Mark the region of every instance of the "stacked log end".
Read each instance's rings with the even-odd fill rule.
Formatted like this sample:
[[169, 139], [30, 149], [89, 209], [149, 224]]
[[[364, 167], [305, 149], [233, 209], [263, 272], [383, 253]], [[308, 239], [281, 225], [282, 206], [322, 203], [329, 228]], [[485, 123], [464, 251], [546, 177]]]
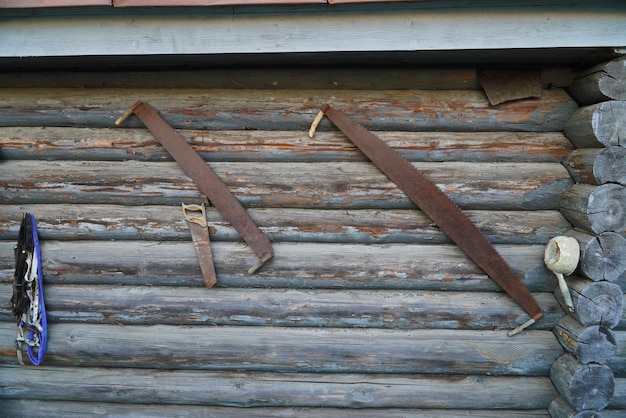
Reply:
[[[562, 195], [561, 212], [574, 227], [564, 235], [575, 237], [580, 246], [580, 262], [574, 275], [567, 278], [574, 306], [574, 312], [560, 320], [554, 329], [554, 334], [567, 352], [552, 365], [551, 379], [561, 396], [550, 403], [549, 412], [552, 417], [589, 417], [612, 416], [611, 408], [622, 409], [612, 399], [623, 399], [621, 379], [622, 370], [619, 351], [620, 325], [623, 313], [623, 285], [626, 267], [626, 60], [622, 57], [580, 73], [569, 89], [569, 93], [581, 106], [565, 125], [564, 133], [576, 149], [563, 161], [575, 184]], [[562, 296], [557, 289], [555, 295], [560, 304], [567, 310]]]

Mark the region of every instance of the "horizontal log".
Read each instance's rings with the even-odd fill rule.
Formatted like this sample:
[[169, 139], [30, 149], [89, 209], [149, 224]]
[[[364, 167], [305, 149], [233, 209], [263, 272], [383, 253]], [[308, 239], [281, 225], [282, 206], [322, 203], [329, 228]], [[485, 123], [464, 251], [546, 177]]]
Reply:
[[619, 146], [611, 146], [604, 148], [583, 148], [572, 151], [563, 163], [570, 173], [576, 183], [584, 183], [594, 185], [601, 185], [607, 183], [616, 183], [626, 187], [626, 148]]
[[[222, 89], [358, 89], [384, 90], [401, 89], [451, 90], [479, 89], [475, 69], [445, 69], [367, 68], [362, 66], [357, 68], [326, 67], [316, 68], [242, 68], [158, 71], [58, 72], [49, 71], [32, 73], [26, 72], [0, 74], [0, 87], [5, 88], [80, 88], [129, 88], [158, 89], [162, 88], [179, 89], [183, 88]], [[566, 76], [566, 71], [556, 72], [547, 68], [542, 74], [542, 81], [547, 88], [553, 82], [559, 83], [562, 77]]]
[[553, 418], [603, 418], [604, 416], [601, 412], [597, 411], [590, 410], [586, 410], [578, 412], [570, 405], [564, 397], [561, 396], [551, 402], [548, 409], [549, 414]]
[[613, 398], [612, 398], [608, 407], [609, 409], [618, 410], [626, 410], [626, 378], [616, 378], [615, 381], [615, 390]]
[[626, 60], [623, 56], [614, 60], [600, 64], [582, 72], [567, 90], [577, 102], [584, 105], [611, 100], [626, 100], [626, 90], [625, 86], [626, 74]]
[[[626, 340], [626, 331], [622, 330], [617, 330], [619, 331], [614, 331], [616, 336], [617, 344], [616, 352], [614, 356], [610, 358], [607, 364], [613, 372], [616, 378], [622, 378], [626, 377], [626, 347], [624, 343]], [[616, 396], [619, 392], [617, 383], [620, 379], [616, 379]]]
[[[244, 414], [250, 416], [271, 418], [282, 417], [318, 418], [322, 416], [351, 417], [375, 417], [380, 416], [382, 410], [365, 408], [353, 409], [318, 407], [305, 407], [301, 408], [287, 407], [266, 407], [241, 409], [236, 407], [203, 406], [189, 405], [139, 404], [126, 404], [95, 402], [56, 401], [20, 400], [12, 400], [3, 400], [3, 410], [10, 416], [16, 416], [28, 410], [30, 416], [38, 416], [52, 418], [83, 418], [87, 415], [95, 415], [129, 417], [134, 415], [158, 418], [169, 418], [173, 416], [186, 416], [204, 418], [239, 418]], [[385, 408], [384, 413], [385, 418], [408, 418], [428, 416], [434, 418], [465, 418], [472, 415], [488, 418], [499, 418], [503, 416], [510, 418], [524, 418], [551, 417], [545, 409], [527, 410], [479, 410], [419, 409]]]
[[[426, 244], [451, 243], [445, 234], [420, 210], [370, 210], [366, 209], [342, 210], [291, 209], [273, 208], [252, 208], [247, 211], [259, 227], [274, 242], [404, 243], [422, 243]], [[0, 210], [2, 214], [0, 221], [0, 239], [14, 240], [18, 233], [23, 212], [35, 214], [41, 240], [111, 239], [122, 240], [191, 240], [189, 229], [183, 218], [180, 206], [65, 205], [61, 204], [42, 205], [26, 204], [22, 205], [3, 205]], [[470, 211], [465, 212], [493, 244], [545, 244], [553, 237], [563, 234], [572, 227], [558, 211]], [[212, 207], [207, 207], [207, 218], [212, 241], [231, 241], [240, 240], [240, 236], [224, 218]]]
[[616, 146], [626, 146], [626, 101], [608, 101], [593, 105], [582, 107], [574, 112], [564, 126], [564, 135], [578, 148], [592, 148]]
[[[605, 281], [596, 281], [576, 276], [568, 276], [566, 280], [573, 301], [574, 311], [571, 315], [584, 326], [597, 325], [601, 325], [609, 328], [613, 328], [617, 326], [621, 320], [623, 309], [623, 292], [621, 288], [618, 284]], [[555, 296], [565, 311], [567, 309], [560, 291], [555, 291]]]
[[578, 274], [596, 281], [604, 280], [611, 281], [616, 281], [626, 270], [626, 239], [621, 235], [614, 232], [605, 232], [598, 235], [592, 235], [576, 228], [565, 233], [566, 236], [570, 236], [576, 238], [580, 246], [580, 259], [577, 270]]
[[615, 334], [611, 329], [600, 325], [583, 326], [573, 316], [569, 315], [560, 320], [553, 331], [562, 346], [567, 351], [575, 355], [578, 360], [584, 364], [595, 363], [606, 364], [611, 357], [615, 354], [617, 342]]
[[626, 187], [616, 184], [604, 184], [600, 186], [596, 186], [585, 184], [575, 184], [563, 193], [560, 211], [575, 227], [589, 232], [593, 234], [600, 234], [604, 232], [615, 232], [622, 235], [626, 233], [626, 209], [623, 204], [626, 200]]
[[[247, 269], [257, 261], [251, 250], [241, 243], [217, 243], [212, 245], [219, 287], [256, 287], [368, 289], [454, 290], [465, 291], [496, 291], [501, 290], [486, 274], [455, 246], [447, 245], [374, 244], [370, 245], [293, 243], [274, 243], [275, 258], [252, 276], [247, 274]], [[42, 264], [46, 282], [52, 284], [87, 284], [204, 286], [193, 243], [189, 242], [111, 241], [41, 241]], [[547, 269], [543, 261], [544, 246], [496, 245], [498, 250], [520, 278], [535, 292], [552, 292], [557, 284], [554, 274]], [[0, 242], [0, 278], [7, 283], [13, 281], [14, 265], [13, 242]]]
[[[200, 194], [197, 188], [176, 163], [162, 162], [51, 161], [34, 164], [28, 161], [8, 161], [3, 163], [4, 170], [0, 172], [0, 190], [6, 203], [22, 204], [45, 203], [76, 203], [105, 204], [109, 203], [130, 205], [163, 204], [174, 205], [200, 199]], [[347, 209], [366, 208], [416, 208], [402, 191], [372, 164], [367, 162], [345, 162], [341, 163], [213, 163], [209, 164], [245, 206], [252, 207], [314, 208], [318, 209], [337, 208]], [[564, 167], [556, 163], [415, 163], [416, 167], [448, 194], [463, 209], [530, 210], [558, 209], [561, 193], [572, 185], [572, 180]]]
[[[60, 72], [61, 71], [0, 73], [0, 88], [101, 88], [105, 86], [112, 88], [166, 88], [262, 89], [357, 89], [384, 90], [405, 89], [450, 90], [480, 89], [475, 68], [439, 68], [435, 69], [391, 67], [385, 68], [362, 67], [318, 67], [316, 68], [240, 68], [218, 69], [154, 71]], [[576, 75], [571, 69], [555, 67], [541, 70], [542, 84], [544, 88], [569, 86]]]
[[[153, 325], [160, 324], [182, 325], [336, 327], [411, 329], [450, 329], [473, 330], [511, 329], [529, 319], [509, 296], [501, 292], [415, 292], [407, 291], [249, 289], [196, 289], [173, 287], [135, 286], [59, 286], [47, 285], [45, 291], [48, 318], [53, 322], [77, 322], [93, 324]], [[544, 311], [544, 318], [535, 325], [533, 329], [551, 329], [565, 315], [550, 293], [535, 293], [535, 297]], [[0, 319], [13, 322], [9, 303], [0, 305]], [[6, 301], [10, 300], [12, 286], [2, 283], [0, 291]]]
[[[573, 148], [562, 132], [395, 132], [385, 131], [376, 134], [410, 161], [527, 162], [558, 162], [563, 160]], [[0, 147], [4, 160], [29, 159], [60, 160], [111, 160], [172, 161], [171, 157], [147, 129], [74, 128], [68, 127], [0, 127]], [[249, 130], [227, 131], [182, 130], [178, 131], [205, 160], [210, 162], [229, 161], [272, 162], [280, 161], [303, 162], [328, 161], [367, 161], [366, 157], [340, 132], [318, 132], [314, 138], [309, 138], [307, 131], [261, 131]]]
[[[50, 324], [46, 366], [65, 366], [222, 371], [242, 371], [300, 373], [371, 373], [548, 376], [552, 363], [563, 353], [550, 331], [533, 331], [512, 340], [506, 332], [412, 331], [357, 329], [321, 329], [262, 327], [235, 327], [129, 326], [73, 324]], [[10, 347], [15, 339], [15, 324], [3, 323], [0, 327], [0, 345]], [[0, 360], [4, 365], [16, 363], [16, 353], [3, 353]]]
[[574, 355], [568, 353], [556, 360], [553, 365], [550, 376], [553, 383], [558, 391], [576, 411], [589, 410], [601, 410], [607, 407], [614, 392], [615, 383], [612, 371], [608, 366], [592, 363], [588, 364], [584, 364], [578, 361]]
[[35, 399], [40, 401], [63, 400], [70, 393], [73, 401], [89, 401], [127, 403], [149, 403], [251, 407], [279, 407], [380, 408], [512, 409], [517, 410], [543, 409], [558, 395], [548, 377], [429, 376], [419, 375], [334, 374], [315, 374], [301, 373], [293, 374], [154, 370], [54, 367], [27, 368], [16, 366], [2, 367], [3, 384], [0, 388], [0, 399]]
[[[541, 98], [517, 101], [492, 107], [482, 91], [465, 90], [274, 90], [171, 89], [36, 89], [3, 89], [0, 98], [0, 126], [57, 126], [114, 127], [115, 120], [139, 99], [152, 104], [173, 127], [187, 129], [250, 129], [273, 130], [307, 130], [320, 107], [332, 99], [332, 104], [372, 130], [525, 131], [560, 131], [577, 106], [568, 94], [560, 89], [543, 90]], [[134, 116], [125, 123], [125, 127], [143, 127]], [[319, 130], [332, 129], [329, 121], [323, 121]]]

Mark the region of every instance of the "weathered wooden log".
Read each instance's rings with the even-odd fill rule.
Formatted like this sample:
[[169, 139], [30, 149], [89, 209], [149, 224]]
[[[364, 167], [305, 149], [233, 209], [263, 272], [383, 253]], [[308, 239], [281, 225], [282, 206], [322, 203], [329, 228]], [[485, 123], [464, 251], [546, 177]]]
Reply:
[[[32, 417], [65, 418], [81, 418], [98, 415], [123, 417], [140, 416], [156, 418], [169, 418], [173, 416], [184, 416], [204, 418], [239, 418], [243, 415], [256, 417], [277, 418], [291, 417], [310, 418], [318, 418], [322, 416], [351, 417], [375, 417], [381, 414], [381, 409], [360, 408], [356, 409], [318, 407], [264, 407], [243, 409], [235, 407], [205, 406], [189, 405], [139, 404], [127, 404], [96, 402], [51, 401], [4, 399], [3, 404], [3, 410], [9, 416], [18, 416], [27, 410]], [[399, 408], [385, 408], [384, 413], [385, 418], [414, 418], [427, 416], [434, 418], [465, 418], [472, 415], [487, 418], [524, 418], [551, 417], [545, 409], [517, 410], [466, 410]]]
[[[399, 67], [389, 68], [343, 68], [339, 67], [291, 68], [276, 67], [271, 69], [257, 68], [242, 68], [157, 71], [55, 72], [50, 71], [33, 73], [25, 72], [0, 74], [0, 87], [40, 88], [53, 86], [57, 88], [101, 88], [105, 86], [112, 88], [169, 88], [264, 89], [354, 89], [365, 88], [373, 90], [408, 89], [406, 88], [448, 90], [479, 89], [475, 69], [408, 69]], [[567, 75], [567, 71], [556, 72], [546, 69], [542, 74], [542, 79], [545, 86], [553, 82], [558, 82]]]
[[[160, 111], [165, 120], [175, 128], [194, 129], [251, 129], [274, 130], [307, 130], [320, 107], [332, 98], [333, 105], [372, 130], [522, 131], [561, 131], [566, 121], [578, 106], [564, 90], [558, 89], [543, 90], [541, 98], [512, 102], [493, 107], [481, 91], [467, 90], [265, 90], [181, 89], [29, 89], [2, 89], [0, 96], [0, 126], [63, 126], [114, 127], [115, 120], [138, 100], [150, 103]], [[143, 127], [135, 117], [125, 122], [125, 127]], [[332, 130], [330, 122], [323, 121], [319, 130]]]
[[[152, 206], [27, 204], [23, 205], [3, 205], [0, 209], [0, 239], [13, 240], [17, 237], [23, 212], [35, 213], [39, 229], [39, 235], [42, 240], [110, 239], [123, 240], [191, 240], [189, 230], [181, 215], [180, 206]], [[452, 243], [444, 233], [420, 210], [371, 210], [367, 209], [341, 210], [291, 209], [273, 208], [252, 208], [248, 211], [260, 228], [273, 242], [303, 242], [386, 243]], [[571, 228], [569, 222], [557, 211], [465, 211], [469, 217], [494, 244], [544, 244], [554, 236], [559, 236]], [[231, 226], [213, 207], [206, 209], [212, 241], [229, 241], [240, 240], [239, 234]]]
[[[468, 291], [497, 291], [501, 289], [486, 274], [455, 246], [449, 245], [374, 244], [368, 245], [302, 243], [274, 243], [275, 258], [255, 274], [249, 276], [242, 266], [251, 265], [255, 255], [243, 244], [218, 242], [212, 245], [218, 280], [217, 286], [240, 287], [373, 289], [451, 290]], [[189, 242], [115, 241], [82, 241], [71, 242], [41, 241], [43, 268], [46, 284], [118, 284], [202, 286], [201, 274], [193, 244]], [[496, 245], [497, 249], [531, 290], [537, 292], [552, 292], [556, 285], [556, 279], [543, 263], [544, 245]], [[0, 241], [0, 276], [7, 284], [13, 280], [14, 266], [13, 241]]]
[[70, 392], [74, 401], [133, 403], [149, 403], [253, 407], [398, 408], [497, 409], [530, 410], [543, 409], [558, 395], [548, 377], [510, 377], [395, 375], [363, 374], [256, 373], [94, 368], [50, 367], [27, 368], [16, 366], [2, 367], [3, 384], [0, 388], [0, 399], [35, 399], [41, 401], [64, 400]]
[[[607, 364], [613, 372], [616, 378], [622, 378], [626, 377], [626, 347], [623, 343], [626, 339], [626, 331], [621, 330], [615, 331], [616, 338], [618, 342], [616, 352], [614, 356], [610, 358]], [[616, 395], [618, 391], [618, 385], [616, 385]], [[617, 382], [620, 379], [616, 379]]]
[[[162, 162], [51, 161], [34, 164], [28, 161], [6, 161], [0, 174], [0, 190], [6, 203], [76, 203], [105, 204], [110, 203], [130, 205], [162, 204], [175, 205], [200, 199], [199, 190], [176, 163]], [[372, 164], [365, 162], [345, 162], [341, 163], [209, 163], [245, 206], [252, 207], [314, 208], [319, 209], [339, 208], [346, 209], [370, 208], [403, 209], [416, 207], [402, 191]], [[414, 163], [418, 168], [441, 188], [463, 209], [532, 210], [556, 209], [559, 205], [561, 193], [573, 184], [565, 168], [555, 163], [451, 163]]]
[[626, 148], [619, 146], [611, 146], [604, 148], [584, 148], [575, 150], [571, 152], [564, 162], [565, 167], [567, 168], [576, 183], [583, 183], [595, 185], [599, 185], [607, 183], [616, 183], [626, 187]]
[[551, 402], [548, 409], [549, 414], [553, 418], [602, 418], [603, 414], [598, 411], [588, 410], [584, 410], [579, 412], [574, 409], [567, 401], [564, 397], [560, 396]]
[[[350, 290], [236, 289], [213, 289], [209, 292], [202, 289], [142, 286], [48, 286], [46, 290], [48, 317], [53, 322], [81, 322], [95, 324], [151, 325], [160, 324], [185, 325], [338, 327], [413, 329], [454, 329], [477, 330], [508, 329], [514, 328], [527, 319], [520, 308], [503, 292], [416, 292], [392, 290]], [[549, 293], [535, 293], [536, 298], [545, 312], [545, 317], [535, 325], [533, 329], [551, 329], [565, 315]], [[9, 305], [0, 305], [0, 317], [14, 323]], [[11, 289], [10, 285], [0, 285], [0, 293], [10, 300]]]
[[555, 361], [552, 367], [550, 375], [552, 381], [558, 391], [565, 399], [576, 411], [591, 410], [595, 410], [599, 411], [605, 409], [614, 393], [615, 383], [613, 374], [609, 366], [592, 363], [590, 364], [584, 364], [577, 360], [573, 354], [569, 353], [564, 355]]
[[[111, 88], [172, 88], [261, 89], [356, 89], [383, 90], [406, 89], [449, 90], [480, 89], [475, 68], [440, 68], [436, 69], [395, 67], [391, 68], [378, 68], [354, 67], [346, 68], [329, 66], [314, 68], [288, 68], [277, 67], [269, 69], [257, 68], [252, 69], [244, 68], [158, 71], [56, 72], [52, 71], [40, 72], [8, 72], [0, 73], [0, 88], [101, 88], [105, 86]], [[570, 86], [576, 75], [571, 69], [558, 67], [541, 69], [542, 87], [547, 88]]]
[[613, 232], [607, 232], [597, 235], [592, 235], [584, 231], [578, 229], [574, 229], [566, 232], [565, 236], [571, 236], [577, 239], [579, 243], [581, 253], [579, 265], [577, 271], [579, 274], [596, 281], [604, 280], [611, 281], [617, 280], [626, 269], [626, 239], [620, 234]]
[[569, 315], [560, 320], [553, 331], [559, 341], [565, 350], [575, 355], [578, 360], [584, 364], [592, 363], [606, 364], [611, 357], [615, 354], [617, 342], [615, 334], [610, 328], [600, 325], [583, 326], [577, 319]]
[[626, 101], [608, 101], [593, 105], [582, 107], [574, 112], [564, 126], [564, 132], [567, 138], [578, 148], [593, 148], [615, 146], [626, 146], [625, 142], [626, 134]]
[[[572, 150], [573, 146], [561, 132], [386, 132], [376, 133], [409, 161], [552, 162], [562, 161]], [[130, 129], [50, 127], [0, 127], [0, 146], [4, 160], [26, 159], [63, 160], [112, 160], [172, 161], [171, 157], [147, 129]], [[367, 161], [366, 157], [340, 132], [320, 132], [310, 139], [306, 131], [260, 131], [248, 130], [226, 131], [180, 130], [179, 132], [206, 161], [250, 161], [254, 162], [287, 161], [295, 162], [336, 161]]]
[[598, 186], [583, 184], [575, 184], [562, 194], [560, 211], [575, 227], [596, 234], [600, 234], [604, 232], [615, 232], [623, 235], [626, 231], [626, 187], [616, 184], [605, 184]]
[[[609, 328], [613, 328], [617, 326], [621, 320], [623, 309], [623, 292], [621, 288], [618, 284], [605, 281], [596, 281], [576, 276], [570, 276], [566, 278], [574, 306], [574, 312], [570, 314], [580, 323], [584, 326], [599, 325]], [[555, 291], [555, 296], [563, 308], [567, 309], [559, 291]]]
[[[626, 409], [626, 378], [615, 379], [615, 392], [613, 397], [611, 400], [608, 408], [617, 410], [621, 409], [622, 410]], [[621, 411], [622, 415], [623, 417], [623, 411]]]
[[[223, 371], [233, 370], [242, 371], [298, 373], [373, 373], [547, 376], [553, 363], [563, 352], [549, 331], [533, 331], [513, 340], [504, 332], [422, 331], [257, 327], [237, 327], [129, 326], [50, 323], [48, 346], [45, 362], [47, 366], [65, 366]], [[0, 322], [0, 345], [10, 347], [15, 339], [15, 324]], [[7, 364], [17, 364], [16, 354], [3, 349], [0, 362]]]
[[568, 89], [568, 91], [577, 102], [583, 105], [601, 102], [611, 100], [626, 100], [626, 60], [623, 56], [614, 60], [603, 63], [584, 71], [578, 75], [576, 79]]

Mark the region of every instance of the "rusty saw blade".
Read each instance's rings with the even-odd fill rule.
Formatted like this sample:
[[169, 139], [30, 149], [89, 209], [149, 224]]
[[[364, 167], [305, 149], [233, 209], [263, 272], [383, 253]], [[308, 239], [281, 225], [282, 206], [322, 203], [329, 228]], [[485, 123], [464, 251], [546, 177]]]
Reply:
[[132, 112], [136, 115], [178, 163], [183, 170], [193, 181], [216, 209], [228, 220], [259, 258], [259, 262], [249, 269], [247, 273], [252, 274], [270, 260], [273, 256], [273, 249], [271, 243], [266, 235], [262, 233], [241, 204], [217, 175], [184, 139], [168, 124], [161, 117], [156, 109], [149, 104], [139, 101], [115, 122], [119, 126]]
[[385, 142], [340, 111], [326, 104], [322, 108], [309, 133], [312, 137], [316, 125], [324, 114], [391, 180], [423, 211], [477, 264], [531, 316], [530, 320], [508, 334], [513, 335], [540, 319], [543, 315], [542, 310], [526, 286], [515, 274], [511, 268], [483, 234], [452, 200], [407, 160], [389, 146]]

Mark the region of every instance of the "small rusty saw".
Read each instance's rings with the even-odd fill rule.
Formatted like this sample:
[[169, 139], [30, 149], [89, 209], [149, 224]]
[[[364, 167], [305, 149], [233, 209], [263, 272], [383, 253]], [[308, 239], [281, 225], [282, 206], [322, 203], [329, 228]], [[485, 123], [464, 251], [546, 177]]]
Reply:
[[185, 173], [189, 176], [211, 203], [231, 224], [255, 253], [260, 260], [248, 270], [248, 274], [252, 274], [274, 257], [271, 243], [266, 235], [262, 233], [242, 205], [218, 176], [183, 138], [168, 124], [161, 117], [156, 109], [149, 104], [138, 101], [114, 123], [119, 126], [124, 120], [134, 113], [160, 142], [178, 163]]
[[328, 105], [324, 105], [312, 124], [308, 135], [312, 137], [318, 124], [325, 115], [391, 180], [421, 209], [475, 262], [531, 316], [530, 320], [510, 332], [509, 335], [515, 335], [542, 318], [543, 312], [525, 284], [518, 278], [510, 267], [484, 235], [451, 199], [407, 160], [389, 146], [385, 142], [340, 111]]

